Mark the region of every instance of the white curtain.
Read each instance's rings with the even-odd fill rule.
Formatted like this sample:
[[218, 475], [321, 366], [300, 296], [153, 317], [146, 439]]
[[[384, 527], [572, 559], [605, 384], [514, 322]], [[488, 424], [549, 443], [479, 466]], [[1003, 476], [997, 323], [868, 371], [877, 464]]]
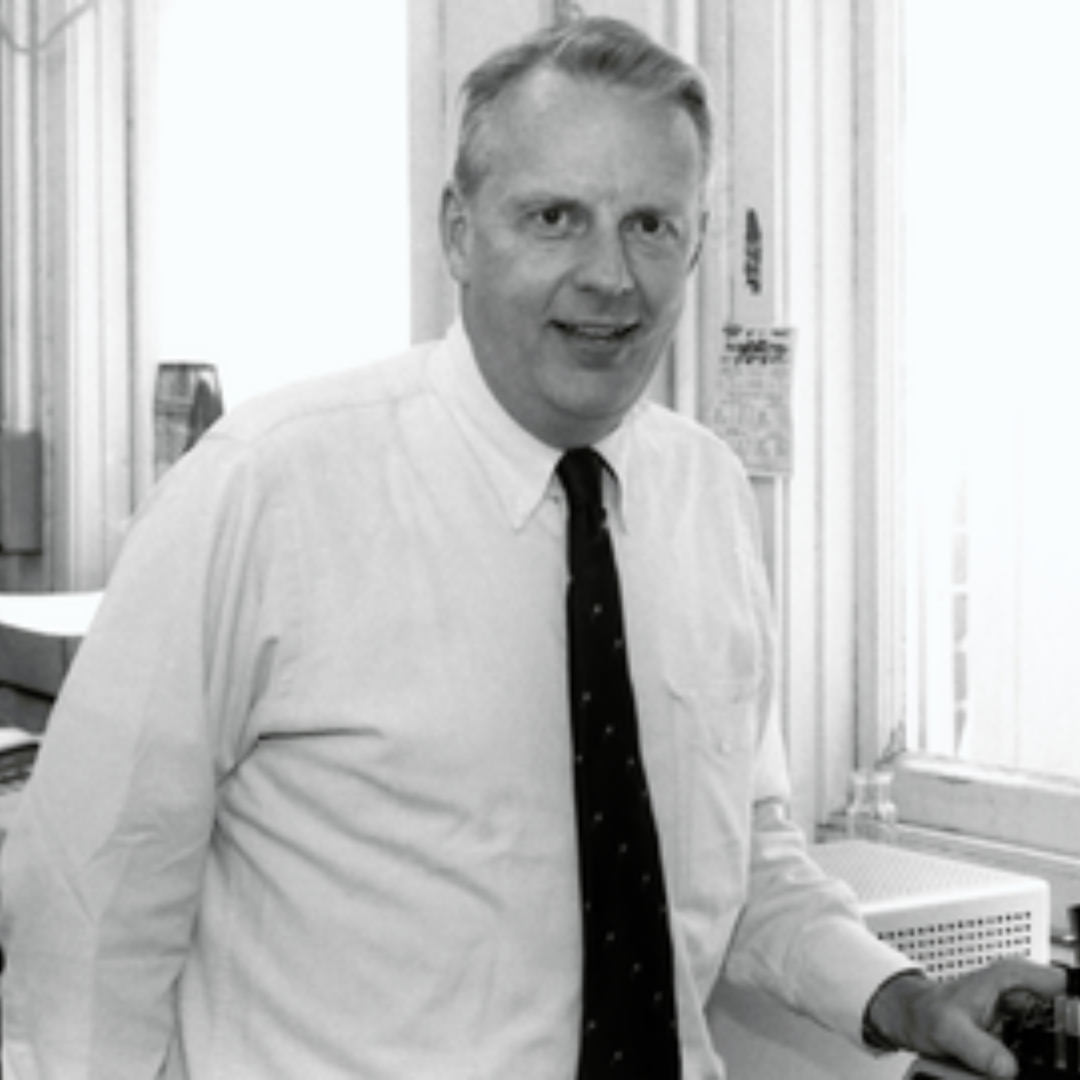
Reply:
[[149, 481], [150, 390], [141, 359], [146, 315], [135, 302], [141, 259], [140, 143], [148, 104], [140, 94], [154, 11], [154, 0], [0, 0], [0, 255], [2, 259], [0, 340], [1, 422], [6, 431], [39, 431], [42, 440], [43, 552], [39, 555], [0, 558], [0, 585], [47, 590], [97, 587], [105, 580], [133, 506]]

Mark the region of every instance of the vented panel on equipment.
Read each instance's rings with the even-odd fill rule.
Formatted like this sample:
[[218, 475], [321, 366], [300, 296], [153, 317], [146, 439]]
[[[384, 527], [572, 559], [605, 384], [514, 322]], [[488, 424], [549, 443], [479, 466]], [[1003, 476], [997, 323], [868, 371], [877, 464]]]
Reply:
[[851, 886], [867, 924], [880, 938], [907, 955], [936, 978], [951, 978], [1005, 956], [1020, 956], [1045, 963], [1049, 957], [1049, 886], [1041, 879], [916, 852], [896, 846], [853, 840], [813, 846], [812, 855], [823, 869]]

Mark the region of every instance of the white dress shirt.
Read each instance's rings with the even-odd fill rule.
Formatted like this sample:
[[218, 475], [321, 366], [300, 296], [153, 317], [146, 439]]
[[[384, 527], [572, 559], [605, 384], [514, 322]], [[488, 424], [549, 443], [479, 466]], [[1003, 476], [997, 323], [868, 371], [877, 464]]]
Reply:
[[[127, 543], [94, 626], [77, 656], [3, 856], [5, 1077], [139, 1079], [572, 1080], [577, 1051], [581, 954], [565, 652], [565, 505], [553, 471], [559, 453], [517, 428], [487, 391], [460, 326], [445, 340], [394, 359], [278, 393], [229, 415], [156, 488]], [[705, 1002], [719, 971], [770, 990], [857, 1040], [862, 1009], [875, 986], [907, 963], [861, 928], [842, 889], [821, 879], [779, 810], [789, 792], [772, 702], [773, 638], [749, 488], [730, 451], [700, 427], [653, 405], [641, 405], [600, 448], [617, 476], [608, 489], [643, 745], [663, 847], [672, 916], [685, 1080], [723, 1076], [705, 1021]]]

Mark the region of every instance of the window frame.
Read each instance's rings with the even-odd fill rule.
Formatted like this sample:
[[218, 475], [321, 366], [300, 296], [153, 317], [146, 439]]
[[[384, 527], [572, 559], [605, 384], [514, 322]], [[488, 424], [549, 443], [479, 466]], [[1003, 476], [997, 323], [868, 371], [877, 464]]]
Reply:
[[895, 794], [911, 845], [942, 848], [1051, 879], [1055, 926], [1062, 925], [1064, 905], [1080, 896], [1080, 834], [1069, 824], [1080, 818], [1080, 784], [1024, 771], [986, 768], [908, 749], [906, 732], [916, 729], [918, 700], [904, 700], [905, 666], [903, 551], [903, 340], [902, 257], [903, 193], [899, 186], [903, 149], [903, 75], [904, 53], [903, 0], [888, 0], [879, 4], [854, 4], [858, 42], [857, 221], [859, 240], [857, 332], [868, 384], [862, 397], [863, 416], [857, 437], [859, 461], [865, 461], [859, 528], [859, 764], [886, 761], [895, 773]]
[[150, 486], [152, 435], [149, 321], [142, 301], [146, 262], [145, 149], [151, 128], [150, 80], [156, 1], [112, 0], [83, 5], [71, 0], [12, 0], [5, 10], [0, 75], [4, 90], [0, 126], [5, 165], [0, 171], [0, 235], [5, 236], [0, 351], [4, 357], [0, 423], [12, 431], [39, 433], [42, 441], [42, 552], [0, 559], [0, 578], [37, 590], [99, 589], [111, 568], [135, 505]]

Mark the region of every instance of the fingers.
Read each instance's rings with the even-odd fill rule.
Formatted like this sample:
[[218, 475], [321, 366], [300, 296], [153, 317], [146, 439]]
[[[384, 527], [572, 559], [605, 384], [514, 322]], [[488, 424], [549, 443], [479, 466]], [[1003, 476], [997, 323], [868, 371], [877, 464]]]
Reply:
[[948, 1040], [947, 1053], [978, 1075], [1000, 1080], [1013, 1080], [1018, 1074], [1018, 1064], [1013, 1055], [1001, 1042], [974, 1024], [964, 1023], [951, 1028]]
[[920, 994], [907, 998], [908, 1030], [912, 1047], [931, 1056], [956, 1060], [975, 1073], [1000, 1080], [1011, 1080], [1018, 1075], [1018, 1064], [1013, 1054], [996, 1036], [1000, 1032], [1006, 1017], [1015, 1017], [1037, 999], [1048, 1000], [1065, 991], [1066, 976], [1062, 970], [1018, 958], [999, 961], [946, 983], [925, 985]]
[[1050, 999], [1065, 991], [1066, 977], [1063, 970], [1019, 958], [1008, 958], [966, 975], [945, 987], [944, 1009], [948, 1019], [941, 1029], [943, 1048], [970, 1068], [989, 1077], [1011, 1080], [1018, 1075], [1018, 1065], [1014, 1056], [994, 1035], [1000, 1031], [1004, 1017], [1029, 1008], [1033, 999]]
[[1011, 990], [1026, 990], [1039, 996], [1049, 998], [1065, 992], [1066, 988], [1066, 975], [1064, 970], [1058, 967], [1037, 963], [1018, 957], [999, 959], [984, 970], [999, 988], [999, 993], [1003, 994]]
[[1067, 976], [1065, 970], [1061, 967], [1037, 964], [1027, 961], [1015, 960], [1022, 975], [1022, 983], [1023, 987], [1041, 996], [1050, 998], [1066, 992]]
[[1015, 1015], [1029, 1005], [1033, 999], [1048, 1000], [1066, 991], [1066, 973], [1061, 969], [1019, 958], [1005, 958], [942, 985], [945, 1002], [966, 1012], [980, 1026], [989, 1028], [1008, 1015]]

